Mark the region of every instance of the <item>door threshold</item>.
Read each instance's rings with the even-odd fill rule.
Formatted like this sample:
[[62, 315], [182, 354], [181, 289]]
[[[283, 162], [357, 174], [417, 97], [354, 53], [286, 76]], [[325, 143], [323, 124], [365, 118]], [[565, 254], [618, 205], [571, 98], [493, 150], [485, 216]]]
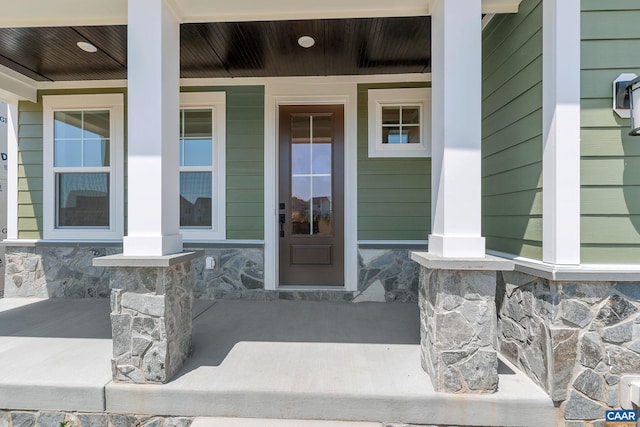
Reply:
[[347, 291], [346, 287], [343, 285], [338, 286], [334, 285], [280, 285], [276, 287], [276, 291], [340, 291], [342, 292]]

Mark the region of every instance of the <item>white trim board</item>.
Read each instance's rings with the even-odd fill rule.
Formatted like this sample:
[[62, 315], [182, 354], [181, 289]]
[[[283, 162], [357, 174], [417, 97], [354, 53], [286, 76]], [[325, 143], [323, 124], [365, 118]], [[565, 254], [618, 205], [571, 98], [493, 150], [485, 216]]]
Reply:
[[569, 265], [555, 265], [537, 260], [496, 251], [487, 250], [487, 254], [508, 259], [515, 263], [515, 270], [524, 273], [550, 280], [559, 281], [640, 281], [640, 264], [591, 264]]
[[357, 290], [358, 281], [357, 234], [357, 83], [329, 84], [315, 84], [304, 79], [297, 79], [295, 83], [265, 83], [265, 105], [264, 198], [265, 262], [264, 278], [265, 290], [275, 290], [279, 288], [278, 257], [279, 236], [277, 227], [278, 203], [278, 109], [280, 105], [321, 105], [340, 104], [344, 105], [344, 160], [345, 164], [344, 183], [344, 273], [345, 285], [344, 290], [351, 291]]

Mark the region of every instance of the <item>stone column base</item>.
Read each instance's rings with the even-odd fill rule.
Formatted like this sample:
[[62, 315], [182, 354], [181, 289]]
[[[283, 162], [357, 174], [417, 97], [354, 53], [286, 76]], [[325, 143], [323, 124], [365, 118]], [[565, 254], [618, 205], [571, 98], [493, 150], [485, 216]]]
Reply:
[[191, 352], [193, 288], [193, 279], [191, 269], [191, 260], [200, 254], [194, 253], [184, 253], [171, 256], [138, 258], [126, 257], [119, 255], [94, 259], [95, 266], [115, 267], [110, 278], [111, 292], [111, 316], [113, 347], [112, 368], [114, 381], [141, 383], [166, 383], [178, 372]]
[[491, 393], [496, 391], [498, 386], [497, 331], [497, 320], [495, 300], [496, 282], [496, 270], [513, 269], [513, 262], [491, 258], [484, 260], [450, 260], [423, 253], [414, 253], [411, 258], [421, 264], [419, 292], [419, 302], [421, 322], [421, 362], [424, 370], [429, 373], [435, 390], [440, 392], [459, 393]]

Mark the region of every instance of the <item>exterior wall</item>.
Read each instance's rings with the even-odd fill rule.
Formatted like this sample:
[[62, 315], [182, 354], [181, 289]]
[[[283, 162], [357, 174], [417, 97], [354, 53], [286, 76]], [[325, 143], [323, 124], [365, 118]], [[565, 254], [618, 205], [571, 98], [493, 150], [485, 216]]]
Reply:
[[358, 84], [358, 107], [357, 126], [358, 132], [358, 240], [426, 240], [431, 227], [431, 160], [426, 158], [368, 158], [368, 89], [411, 87], [424, 87], [426, 84]]
[[[227, 194], [227, 239], [263, 239], [264, 233], [263, 207], [264, 199], [264, 86], [234, 86], [210, 88], [194, 87], [184, 88], [185, 91], [225, 91], [227, 96], [227, 138], [226, 142], [227, 162], [226, 168]], [[22, 239], [42, 239], [43, 200], [42, 194], [43, 182], [43, 158], [42, 95], [90, 93], [124, 92], [125, 89], [101, 90], [41, 91], [38, 94], [38, 103], [20, 102], [19, 107], [19, 209], [18, 236]]]
[[612, 110], [612, 82], [622, 73], [640, 74], [640, 57], [631, 53], [640, 50], [640, 34], [637, 23], [640, 18], [640, 5], [635, 0], [620, 0], [613, 2], [604, 2], [596, 0], [582, 0], [581, 85], [581, 262], [586, 263], [638, 263], [640, 253], [640, 138], [628, 136], [629, 120], [618, 117]]
[[595, 420], [604, 421], [605, 410], [619, 407], [618, 383], [622, 375], [640, 373], [640, 282], [566, 282], [550, 281], [518, 272], [506, 272], [498, 275], [497, 301], [499, 346], [501, 353], [548, 392], [554, 401], [561, 402], [565, 419], [579, 422], [566, 424], [575, 427], [584, 425], [583, 420]]
[[[487, 249], [538, 259], [542, 258], [542, 24], [542, 0], [523, 0], [517, 14], [497, 15], [483, 31], [482, 52], [483, 57], [482, 74], [482, 233], [486, 238]], [[465, 107], [461, 106], [462, 127]]]

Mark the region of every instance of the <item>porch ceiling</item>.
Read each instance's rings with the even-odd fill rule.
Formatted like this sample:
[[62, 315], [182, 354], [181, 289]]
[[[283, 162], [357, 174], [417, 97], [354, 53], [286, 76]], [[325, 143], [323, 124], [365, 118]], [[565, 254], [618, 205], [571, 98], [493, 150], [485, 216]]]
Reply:
[[[181, 25], [181, 78], [349, 75], [430, 72], [431, 40], [431, 20], [429, 16], [332, 19], [245, 22], [190, 23]], [[123, 25], [105, 26], [29, 27], [0, 28], [0, 64], [36, 81], [61, 81], [126, 79], [127, 47], [127, 28]], [[317, 41], [313, 47], [305, 50], [296, 43], [301, 35], [310, 35]], [[75, 46], [78, 41], [88, 42], [99, 48], [97, 53], [86, 53]]]

